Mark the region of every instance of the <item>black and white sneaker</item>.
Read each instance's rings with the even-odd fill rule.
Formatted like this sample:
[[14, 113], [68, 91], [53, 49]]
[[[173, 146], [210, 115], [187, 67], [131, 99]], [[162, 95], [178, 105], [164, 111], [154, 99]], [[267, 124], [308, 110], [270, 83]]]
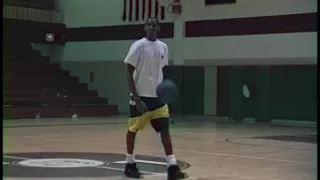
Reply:
[[138, 178], [136, 179], [142, 178], [142, 174], [139, 171], [136, 165], [136, 163], [131, 164], [127, 163], [125, 167], [124, 173], [127, 177], [134, 178]]
[[177, 180], [184, 179], [188, 177], [186, 173], [180, 171], [180, 169], [178, 165], [171, 165], [173, 166], [169, 166], [167, 170], [167, 180]]

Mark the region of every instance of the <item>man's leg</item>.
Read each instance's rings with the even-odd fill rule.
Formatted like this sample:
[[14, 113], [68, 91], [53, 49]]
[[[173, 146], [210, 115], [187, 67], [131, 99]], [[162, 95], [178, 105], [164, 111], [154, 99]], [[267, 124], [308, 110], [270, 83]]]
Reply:
[[141, 178], [141, 174], [139, 171], [135, 162], [134, 151], [135, 140], [137, 131], [144, 128], [146, 124], [148, 121], [148, 117], [147, 113], [143, 114], [139, 113], [135, 107], [136, 106], [131, 105], [130, 108], [130, 116], [129, 120], [128, 129], [126, 136], [127, 153], [126, 154], [126, 164], [124, 174], [129, 177], [134, 178]]
[[158, 108], [151, 112], [151, 118], [150, 116], [151, 121], [150, 123], [155, 131], [160, 134], [162, 144], [164, 148], [164, 150], [167, 156], [167, 160], [169, 165], [175, 165], [177, 164], [173, 154], [173, 151], [171, 139], [169, 131], [169, 125], [170, 123], [168, 106], [166, 105], [161, 105], [160, 108]]
[[141, 174], [139, 171], [135, 162], [135, 158], [133, 153], [134, 149], [135, 138], [136, 136], [136, 132], [131, 132], [129, 129], [127, 132], [126, 139], [127, 149], [126, 160], [126, 164], [124, 174], [129, 177], [132, 178], [141, 178]]
[[135, 139], [136, 135], [136, 132], [133, 132], [127, 131], [126, 140], [127, 150], [127, 154], [126, 159], [127, 163], [134, 163], [135, 161], [133, 154], [134, 148]]
[[174, 156], [173, 151], [171, 139], [169, 132], [160, 132], [161, 138], [162, 143], [167, 156], [166, 155], [168, 165], [167, 174], [168, 177], [166, 178], [169, 180], [173, 180], [182, 179], [186, 178], [186, 174], [180, 171], [180, 169], [177, 163], [176, 157]]
[[160, 134], [161, 140], [164, 150], [166, 154], [166, 158], [165, 156], [168, 166], [168, 170], [167, 168], [168, 174], [168, 180], [172, 180], [183, 179], [187, 177], [186, 173], [181, 172], [179, 167], [177, 163], [176, 157], [174, 155], [172, 146], [171, 137], [169, 131], [169, 118], [160, 118], [152, 120], [151, 119], [151, 124], [156, 132]]

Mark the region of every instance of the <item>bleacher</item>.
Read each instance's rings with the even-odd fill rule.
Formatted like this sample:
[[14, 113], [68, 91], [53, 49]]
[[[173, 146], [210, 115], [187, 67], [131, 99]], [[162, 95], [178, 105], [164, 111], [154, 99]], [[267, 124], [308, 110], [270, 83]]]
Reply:
[[55, 1], [53, 0], [4, 0], [3, 3], [5, 5], [17, 6], [22, 7], [38, 9], [47, 10], [54, 10], [55, 8]]
[[71, 77], [68, 71], [61, 70], [59, 64], [50, 63], [49, 58], [40, 55], [40, 52], [32, 50], [27, 44], [20, 44], [20, 48], [15, 47], [17, 52], [22, 49], [24, 49], [19, 53], [14, 53], [10, 55], [6, 54], [3, 64], [3, 95], [4, 99], [3, 101], [4, 119], [33, 118], [40, 115], [40, 117], [46, 118], [61, 117], [70, 118], [75, 114], [81, 117], [104, 117], [117, 114], [118, 112], [117, 106], [108, 104], [108, 99], [98, 97], [97, 91], [88, 90], [88, 84], [80, 83], [78, 77]]

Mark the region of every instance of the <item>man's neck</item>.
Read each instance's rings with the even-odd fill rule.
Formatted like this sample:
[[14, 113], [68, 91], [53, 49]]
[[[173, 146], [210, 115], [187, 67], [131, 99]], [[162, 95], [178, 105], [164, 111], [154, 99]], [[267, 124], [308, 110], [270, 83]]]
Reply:
[[146, 39], [150, 41], [156, 41], [158, 39], [156, 38], [151, 38], [147, 36], [146, 35]]

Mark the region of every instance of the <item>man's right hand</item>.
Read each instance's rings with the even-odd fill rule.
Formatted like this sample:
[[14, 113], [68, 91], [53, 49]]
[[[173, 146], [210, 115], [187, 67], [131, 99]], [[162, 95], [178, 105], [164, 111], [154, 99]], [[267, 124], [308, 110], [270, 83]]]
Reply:
[[139, 112], [143, 114], [144, 113], [148, 111], [148, 109], [144, 101], [143, 101], [139, 98], [137, 99], [135, 99], [136, 105], [136, 107]]

